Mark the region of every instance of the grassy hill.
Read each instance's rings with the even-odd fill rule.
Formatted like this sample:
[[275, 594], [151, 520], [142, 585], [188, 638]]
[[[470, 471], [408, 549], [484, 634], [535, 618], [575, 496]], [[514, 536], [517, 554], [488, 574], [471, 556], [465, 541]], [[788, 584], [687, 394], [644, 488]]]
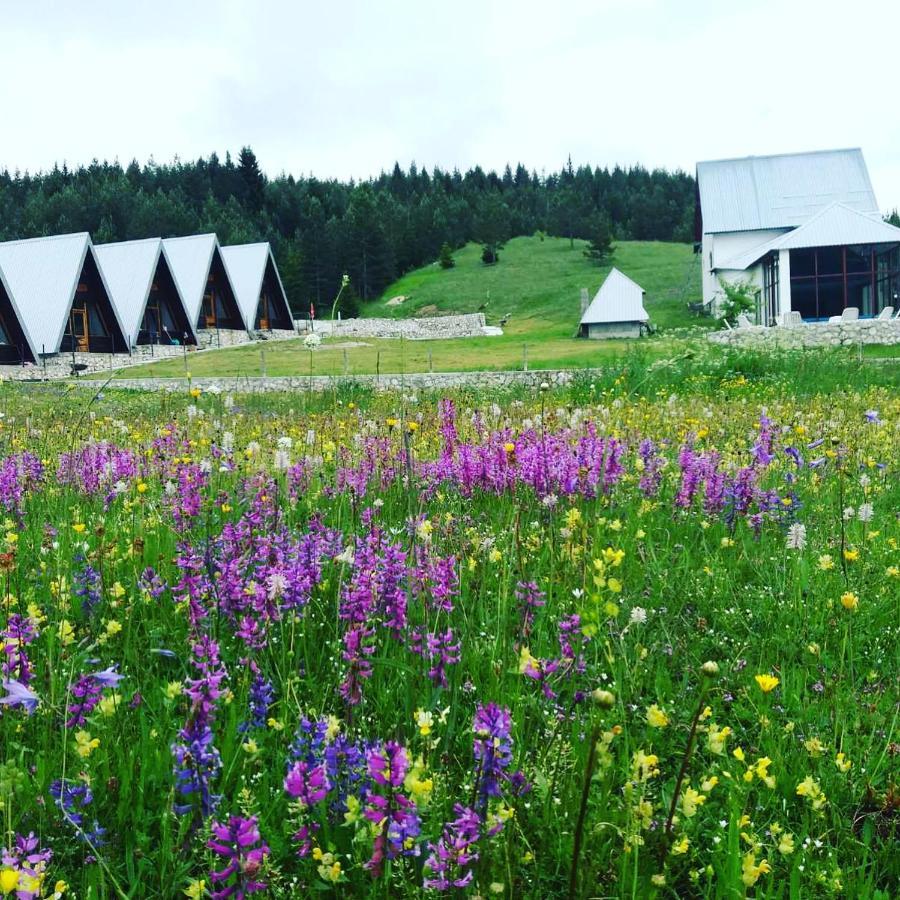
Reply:
[[[499, 264], [486, 267], [480, 260], [481, 247], [473, 242], [455, 253], [455, 268], [443, 271], [436, 262], [405, 275], [387, 289], [381, 300], [364, 305], [363, 315], [388, 317], [477, 312], [482, 305], [490, 325], [505, 315], [511, 316], [505, 331], [513, 336], [539, 331], [545, 336], [571, 337], [576, 331], [580, 315], [580, 288], [587, 287], [592, 298], [613, 264], [646, 290], [646, 307], [653, 323], [664, 329], [698, 322], [687, 311], [687, 302], [700, 299], [700, 265], [690, 245], [658, 242], [619, 242], [609, 266], [597, 267], [582, 255], [587, 242], [554, 238], [518, 237], [509, 241], [501, 252]], [[397, 295], [409, 298], [400, 306], [389, 307], [386, 302]]]
[[[330, 340], [311, 355], [299, 340], [249, 345], [219, 351], [188, 355], [188, 370], [195, 376], [281, 375], [390, 373], [522, 368], [526, 355], [530, 369], [599, 366], [638, 344], [652, 354], [665, 355], [673, 349], [666, 337], [636, 340], [589, 341], [575, 338], [580, 317], [580, 288], [587, 287], [592, 297], [611, 267], [595, 267], [582, 255], [586, 242], [554, 238], [521, 237], [508, 241], [496, 266], [482, 265], [479, 246], [471, 243], [455, 254], [456, 267], [444, 271], [435, 263], [407, 274], [388, 288], [381, 299], [365, 304], [363, 316], [403, 317], [477, 312], [482, 305], [489, 325], [509, 315], [503, 336], [431, 341], [371, 340]], [[689, 314], [686, 303], [700, 298], [699, 263], [690, 245], [656, 242], [620, 242], [611, 262], [646, 290], [645, 304], [652, 323], [663, 329], [708, 323]], [[122, 377], [177, 377], [184, 374], [186, 364], [179, 358], [121, 371]], [[387, 300], [400, 295], [409, 298], [400, 306], [387, 306]]]

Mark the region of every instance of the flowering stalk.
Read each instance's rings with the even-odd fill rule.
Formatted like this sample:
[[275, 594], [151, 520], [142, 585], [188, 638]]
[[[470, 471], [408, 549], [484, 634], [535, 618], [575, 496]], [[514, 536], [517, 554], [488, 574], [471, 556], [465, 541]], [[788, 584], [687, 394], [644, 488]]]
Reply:
[[577, 871], [583, 836], [584, 825], [587, 809], [589, 793], [596, 761], [596, 749], [600, 734], [600, 725], [595, 725], [591, 732], [588, 757], [586, 764], [578, 816], [575, 829], [572, 860], [569, 883], [569, 897], [574, 899], [577, 881]]

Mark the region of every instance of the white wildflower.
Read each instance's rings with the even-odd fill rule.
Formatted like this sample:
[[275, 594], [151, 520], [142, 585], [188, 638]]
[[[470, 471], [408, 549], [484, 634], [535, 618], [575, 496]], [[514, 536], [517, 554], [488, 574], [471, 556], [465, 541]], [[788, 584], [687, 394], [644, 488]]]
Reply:
[[798, 522], [791, 525], [788, 530], [786, 540], [786, 549], [801, 551], [806, 547], [807, 540], [806, 535], [806, 528], [804, 524]]
[[872, 521], [874, 514], [873, 504], [869, 503], [864, 503], [859, 508], [857, 512], [857, 517], [861, 522], [866, 523]]
[[647, 620], [647, 612], [643, 607], [637, 606], [631, 610], [630, 617], [630, 622], [634, 624], [644, 624]]

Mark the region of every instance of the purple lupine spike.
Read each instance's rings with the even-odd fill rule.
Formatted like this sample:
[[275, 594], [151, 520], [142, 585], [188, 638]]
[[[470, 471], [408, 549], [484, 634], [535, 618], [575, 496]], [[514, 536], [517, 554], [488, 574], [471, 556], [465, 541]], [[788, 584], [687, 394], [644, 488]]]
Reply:
[[476, 847], [479, 837], [481, 821], [475, 810], [456, 803], [454, 810], [456, 818], [445, 826], [442, 834], [438, 841], [428, 845], [431, 852], [424, 864], [424, 868], [433, 873], [433, 877], [426, 877], [422, 885], [427, 889], [446, 891], [455, 888], [461, 889], [470, 885], [474, 878], [474, 871], [472, 867], [479, 857]]
[[512, 759], [511, 718], [509, 710], [492, 702], [477, 707], [473, 722], [473, 752], [475, 760], [479, 763], [478, 784], [478, 808], [482, 817], [486, 814], [488, 798], [501, 796], [500, 783]]
[[259, 874], [264, 862], [270, 851], [260, 834], [257, 816], [247, 817], [231, 815], [226, 823], [212, 822], [212, 835], [206, 846], [225, 861], [224, 868], [210, 872], [210, 881], [221, 886], [211, 892], [212, 900], [225, 900], [229, 898], [241, 900], [250, 894], [266, 890], [267, 884], [259, 879]]

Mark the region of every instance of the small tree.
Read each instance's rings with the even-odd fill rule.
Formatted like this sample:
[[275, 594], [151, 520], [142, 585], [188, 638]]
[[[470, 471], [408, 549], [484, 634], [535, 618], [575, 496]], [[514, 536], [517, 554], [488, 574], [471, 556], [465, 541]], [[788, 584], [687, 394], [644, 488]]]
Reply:
[[499, 253], [495, 245], [487, 244], [483, 248], [481, 256], [482, 262], [486, 265], [493, 265], [499, 261]]
[[734, 321], [739, 315], [755, 311], [757, 306], [758, 290], [750, 281], [745, 280], [730, 282], [720, 278], [719, 283], [726, 298], [719, 303], [720, 321]]
[[453, 257], [452, 250], [449, 244], [446, 241], [441, 247], [439, 257], [439, 263], [441, 268], [446, 270], [455, 266], [455, 261]]
[[614, 251], [611, 229], [608, 220], [604, 217], [598, 217], [591, 226], [591, 238], [588, 248], [583, 251], [585, 257], [589, 259], [594, 265], [603, 265], [612, 255]]

